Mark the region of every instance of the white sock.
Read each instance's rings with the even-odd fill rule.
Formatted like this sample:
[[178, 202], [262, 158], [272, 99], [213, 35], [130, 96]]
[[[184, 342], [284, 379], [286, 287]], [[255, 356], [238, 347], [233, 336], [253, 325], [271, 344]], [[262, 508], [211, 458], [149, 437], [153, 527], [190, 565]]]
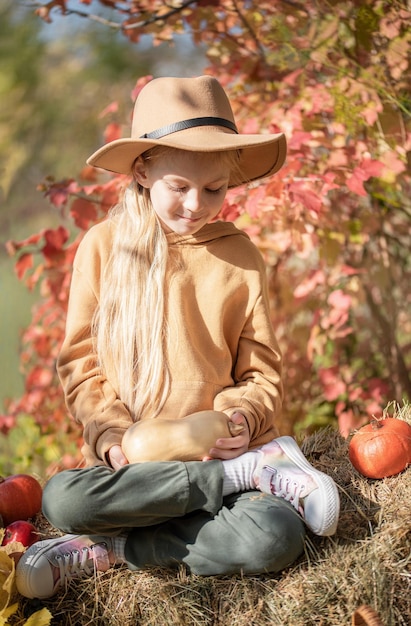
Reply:
[[259, 456], [256, 452], [248, 452], [233, 459], [221, 461], [224, 469], [223, 492], [223, 496], [242, 491], [251, 490], [255, 488], [255, 483], [253, 478], [253, 474], [256, 468]]

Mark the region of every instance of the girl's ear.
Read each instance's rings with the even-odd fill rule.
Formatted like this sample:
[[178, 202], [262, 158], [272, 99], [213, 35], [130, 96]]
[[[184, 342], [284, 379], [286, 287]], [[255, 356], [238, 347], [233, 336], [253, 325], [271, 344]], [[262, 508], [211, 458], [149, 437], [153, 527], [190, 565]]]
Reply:
[[134, 163], [133, 174], [135, 179], [142, 187], [149, 188], [147, 165], [142, 157], [138, 157]]

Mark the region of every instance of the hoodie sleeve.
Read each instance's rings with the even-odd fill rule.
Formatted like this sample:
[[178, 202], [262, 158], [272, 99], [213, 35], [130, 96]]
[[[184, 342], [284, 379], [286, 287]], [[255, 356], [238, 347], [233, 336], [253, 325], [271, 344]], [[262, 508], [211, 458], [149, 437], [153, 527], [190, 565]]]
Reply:
[[276, 421], [281, 411], [283, 395], [282, 372], [282, 357], [271, 322], [267, 283], [264, 263], [262, 259], [257, 272], [252, 272], [249, 278], [250, 292], [254, 294], [251, 311], [245, 321], [238, 343], [238, 348], [233, 370], [234, 385], [223, 389], [215, 398], [214, 408], [230, 415], [237, 411], [246, 417], [250, 432], [250, 447], [254, 448], [266, 443], [278, 435]]
[[82, 451], [88, 465], [106, 463], [106, 454], [113, 445], [120, 444], [124, 433], [132, 422], [131, 416], [124, 405], [118, 398], [115, 388], [105, 377], [100, 369], [94, 349], [91, 333], [91, 324], [99, 299], [101, 271], [106, 259], [109, 246], [105, 245], [104, 230], [99, 227], [93, 227], [86, 235], [80, 245], [75, 258], [68, 307], [65, 338], [57, 362], [57, 369], [64, 392], [67, 406], [74, 419], [83, 426], [84, 445]]

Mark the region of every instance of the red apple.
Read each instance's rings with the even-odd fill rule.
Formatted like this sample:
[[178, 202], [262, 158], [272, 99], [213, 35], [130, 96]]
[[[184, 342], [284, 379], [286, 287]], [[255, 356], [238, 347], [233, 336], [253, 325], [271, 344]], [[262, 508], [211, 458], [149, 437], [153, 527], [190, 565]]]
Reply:
[[39, 540], [39, 533], [34, 525], [26, 521], [19, 520], [13, 522], [6, 527], [2, 545], [6, 545], [15, 542], [19, 542], [27, 548]]
[[26, 520], [35, 516], [41, 510], [42, 494], [42, 488], [40, 484], [34, 477], [24, 474], [17, 474], [4, 478], [0, 476], [0, 515], [3, 520], [3, 524], [6, 526], [14, 521], [21, 520]]

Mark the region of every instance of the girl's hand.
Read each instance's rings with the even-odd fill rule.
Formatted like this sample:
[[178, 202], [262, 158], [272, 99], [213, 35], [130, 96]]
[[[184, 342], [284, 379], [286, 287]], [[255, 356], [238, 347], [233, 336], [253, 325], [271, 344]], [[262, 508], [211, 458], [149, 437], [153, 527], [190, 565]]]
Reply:
[[108, 453], [109, 461], [114, 470], [116, 470], [128, 464], [128, 460], [123, 453], [120, 445], [115, 445], [110, 448]]
[[248, 425], [244, 415], [236, 411], [230, 418], [230, 421], [236, 424], [241, 424], [244, 428], [243, 432], [236, 436], [232, 437], [218, 439], [214, 447], [209, 450], [209, 455], [202, 460], [219, 459], [225, 460], [235, 458], [248, 451], [250, 440], [250, 435]]

